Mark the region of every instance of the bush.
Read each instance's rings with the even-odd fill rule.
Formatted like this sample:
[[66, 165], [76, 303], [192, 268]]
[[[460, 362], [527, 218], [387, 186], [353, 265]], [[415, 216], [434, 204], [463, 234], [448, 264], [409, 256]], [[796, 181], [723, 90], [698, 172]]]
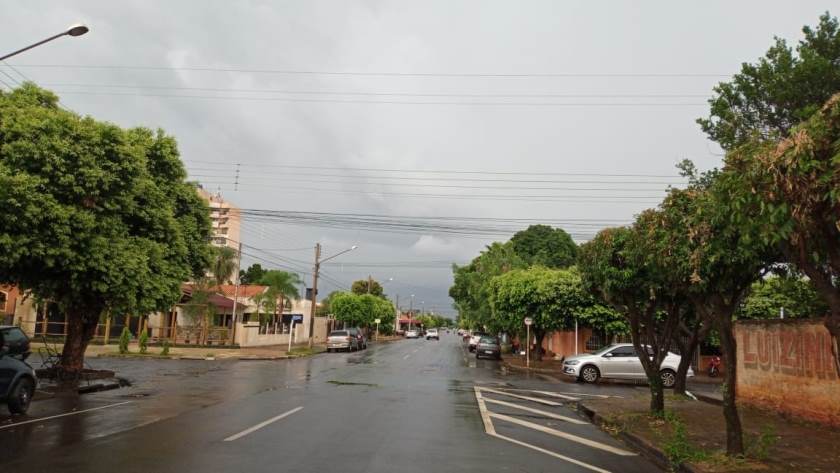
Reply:
[[167, 356], [169, 355], [170, 345], [168, 341], [164, 341], [163, 343], [163, 347], [160, 354], [162, 356]]
[[147, 353], [148, 345], [148, 335], [146, 331], [143, 331], [140, 335], [138, 341], [140, 354], [145, 354]]
[[129, 353], [129, 345], [132, 335], [128, 328], [129, 327], [124, 327], [121, 333], [119, 340], [119, 354], [125, 354]]

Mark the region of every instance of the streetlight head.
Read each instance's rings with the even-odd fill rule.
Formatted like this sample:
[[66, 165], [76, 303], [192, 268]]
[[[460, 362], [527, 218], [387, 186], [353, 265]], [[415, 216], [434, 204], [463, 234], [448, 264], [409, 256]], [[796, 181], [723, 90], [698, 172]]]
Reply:
[[88, 27], [82, 24], [76, 24], [69, 27], [66, 33], [70, 36], [80, 36], [85, 34], [89, 31]]

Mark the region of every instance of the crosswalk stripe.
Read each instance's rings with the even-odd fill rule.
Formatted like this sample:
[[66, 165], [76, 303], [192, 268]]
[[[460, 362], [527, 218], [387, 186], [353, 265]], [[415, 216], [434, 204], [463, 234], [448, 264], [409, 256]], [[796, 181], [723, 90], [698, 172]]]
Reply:
[[545, 399], [526, 396], [516, 394], [495, 389], [483, 387], [477, 387], [479, 390], [497, 394], [511, 397], [519, 399], [526, 400], [543, 404], [553, 406], [562, 406], [562, 403], [551, 401]]
[[636, 456], [635, 453], [582, 437], [538, 424], [526, 421], [513, 417], [501, 414], [490, 412], [488, 415], [492, 418], [494, 418], [515, 424], [572, 441], [621, 456]]
[[500, 405], [517, 409], [536, 414], [542, 415], [542, 416], [575, 424], [582, 425], [589, 423], [582, 420], [560, 415], [553, 413], [511, 403], [504, 401], [487, 398], [484, 402]]

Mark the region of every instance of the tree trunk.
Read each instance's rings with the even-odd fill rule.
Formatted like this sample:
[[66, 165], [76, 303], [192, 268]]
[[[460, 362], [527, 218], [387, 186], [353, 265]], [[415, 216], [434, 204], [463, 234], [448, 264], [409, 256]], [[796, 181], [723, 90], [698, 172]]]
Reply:
[[687, 396], [687, 374], [694, 356], [698, 344], [696, 341], [693, 346], [689, 346], [681, 355], [681, 359], [677, 370], [675, 383], [673, 389], [675, 395]]
[[723, 392], [723, 411], [726, 423], [726, 439], [727, 455], [732, 456], [744, 454], [742, 426], [737, 408], [736, 399], [737, 367], [737, 347], [732, 325], [731, 314], [728, 310], [718, 314], [718, 321], [722, 354], [725, 364]]
[[87, 347], [92, 338], [98, 323], [98, 312], [95, 317], [89, 314], [75, 313], [69, 313], [67, 328], [68, 330], [62, 352], [61, 363], [61, 370], [70, 378], [75, 378], [80, 374], [84, 367], [84, 355]]
[[535, 343], [535, 361], [542, 361], [542, 343], [545, 335], [545, 331], [536, 331], [535, 329], [534, 334], [536, 340]]
[[664, 412], [664, 391], [663, 384], [658, 372], [648, 377], [651, 395], [650, 406], [651, 414], [658, 417], [662, 416]]

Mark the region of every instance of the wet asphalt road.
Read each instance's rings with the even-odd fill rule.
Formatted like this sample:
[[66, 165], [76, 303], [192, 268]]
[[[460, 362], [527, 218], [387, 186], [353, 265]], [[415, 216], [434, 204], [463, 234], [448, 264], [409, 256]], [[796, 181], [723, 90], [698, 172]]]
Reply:
[[457, 336], [450, 334], [438, 341], [410, 340], [374, 345], [362, 352], [329, 354], [287, 361], [217, 361], [93, 359], [91, 365], [113, 369], [133, 380], [133, 387], [82, 396], [35, 401], [27, 417], [0, 417], [0, 471], [99, 472], [240, 472], [416, 472], [441, 471], [582, 472], [586, 471], [657, 472], [658, 468], [580, 418], [566, 403], [585, 396], [624, 395], [638, 387], [560, 383], [502, 371], [497, 361], [476, 359], [466, 352]]

